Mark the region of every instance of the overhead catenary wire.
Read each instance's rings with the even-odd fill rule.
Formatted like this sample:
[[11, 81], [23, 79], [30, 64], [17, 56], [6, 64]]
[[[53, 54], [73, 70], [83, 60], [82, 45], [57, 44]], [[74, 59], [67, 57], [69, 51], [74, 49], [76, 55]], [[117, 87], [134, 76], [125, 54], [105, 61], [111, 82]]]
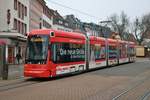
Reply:
[[72, 8], [63, 4], [61, 4], [51, 0], [46, 0], [47, 2], [52, 3], [54, 4], [62, 7], [70, 10], [75, 11], [83, 15], [85, 15], [89, 17], [99, 19], [97, 20], [101, 19], [97, 17], [85, 12], [81, 11], [77, 9]]

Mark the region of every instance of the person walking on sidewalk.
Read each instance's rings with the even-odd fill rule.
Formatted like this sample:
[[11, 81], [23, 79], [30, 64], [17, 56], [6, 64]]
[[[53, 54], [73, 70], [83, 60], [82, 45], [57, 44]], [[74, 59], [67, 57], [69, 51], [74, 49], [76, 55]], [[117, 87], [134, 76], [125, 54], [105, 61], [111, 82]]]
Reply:
[[17, 53], [16, 58], [19, 65], [20, 63], [21, 56], [20, 53]]

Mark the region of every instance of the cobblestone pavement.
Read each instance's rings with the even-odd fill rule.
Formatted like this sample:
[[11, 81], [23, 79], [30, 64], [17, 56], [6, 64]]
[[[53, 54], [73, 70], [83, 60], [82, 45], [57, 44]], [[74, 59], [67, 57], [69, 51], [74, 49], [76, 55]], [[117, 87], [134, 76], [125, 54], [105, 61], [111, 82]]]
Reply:
[[136, 57], [136, 62], [141, 62], [150, 61], [150, 57], [148, 58], [138, 57], [137, 59]]
[[144, 99], [146, 100], [150, 100], [149, 94], [150, 88], [150, 62], [148, 61], [142, 61], [144, 62], [139, 62], [121, 65], [119, 66], [103, 69], [90, 72], [77, 75], [68, 77], [64, 77], [56, 79], [49, 79], [45, 81], [39, 83], [12, 89], [6, 91], [0, 92], [0, 100], [142, 100], [146, 97], [148, 99]]

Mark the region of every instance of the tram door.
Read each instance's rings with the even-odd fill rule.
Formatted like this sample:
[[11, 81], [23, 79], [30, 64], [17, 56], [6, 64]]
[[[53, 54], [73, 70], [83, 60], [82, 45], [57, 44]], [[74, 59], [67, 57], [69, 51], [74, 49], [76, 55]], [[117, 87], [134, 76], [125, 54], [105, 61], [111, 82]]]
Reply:
[[3, 57], [4, 51], [4, 46], [0, 45], [0, 77], [2, 77], [3, 64], [4, 60], [3, 58], [5, 57]]
[[91, 45], [90, 48], [90, 54], [89, 65], [89, 69], [95, 68], [96, 65], [95, 60], [95, 54], [94, 45]]

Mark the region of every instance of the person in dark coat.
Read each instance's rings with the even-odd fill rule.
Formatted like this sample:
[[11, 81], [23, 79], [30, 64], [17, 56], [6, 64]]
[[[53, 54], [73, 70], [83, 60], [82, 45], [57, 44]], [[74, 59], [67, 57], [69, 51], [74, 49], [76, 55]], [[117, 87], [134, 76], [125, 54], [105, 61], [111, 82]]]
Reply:
[[16, 56], [16, 58], [19, 65], [21, 57], [20, 53], [19, 52]]

